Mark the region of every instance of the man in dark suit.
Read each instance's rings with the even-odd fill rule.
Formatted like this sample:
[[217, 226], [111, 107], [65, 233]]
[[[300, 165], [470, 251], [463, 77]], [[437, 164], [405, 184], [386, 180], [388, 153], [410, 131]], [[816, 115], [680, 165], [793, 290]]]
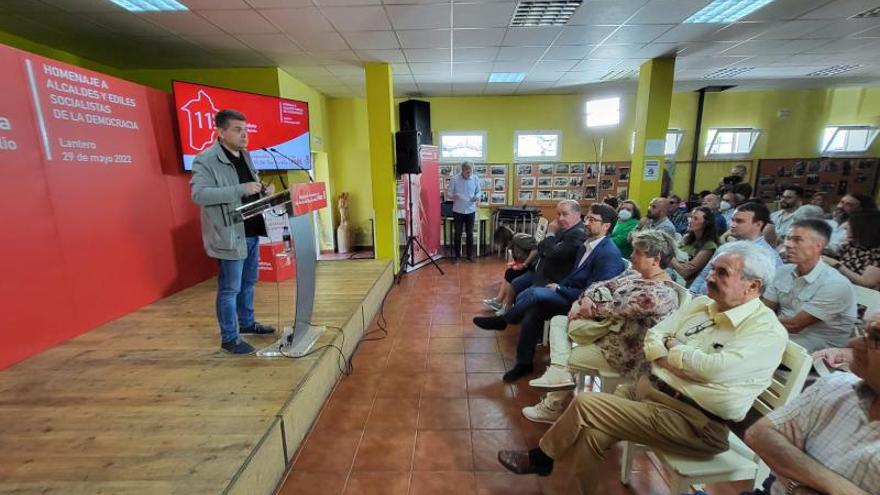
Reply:
[[513, 307], [502, 317], [475, 317], [473, 321], [478, 327], [489, 330], [504, 330], [508, 324], [522, 323], [517, 348], [517, 364], [503, 376], [508, 383], [532, 372], [535, 346], [541, 338], [544, 321], [554, 316], [566, 314], [573, 303], [591, 283], [611, 279], [624, 271], [624, 264], [621, 253], [613, 242], [606, 237], [613, 226], [617, 215], [614, 209], [606, 205], [594, 203], [585, 219], [588, 238], [577, 251], [575, 265], [568, 275], [557, 283], [550, 283], [542, 287], [530, 287], [519, 294]]

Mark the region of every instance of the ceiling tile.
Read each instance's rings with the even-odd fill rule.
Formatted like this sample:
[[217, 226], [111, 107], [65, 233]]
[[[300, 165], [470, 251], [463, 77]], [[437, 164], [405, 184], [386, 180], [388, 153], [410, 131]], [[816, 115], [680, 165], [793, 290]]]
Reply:
[[315, 50], [313, 52], [322, 62], [329, 63], [342, 63], [363, 64], [353, 51], [349, 50], [321, 51]]
[[397, 37], [393, 31], [352, 31], [342, 33], [342, 35], [351, 46], [358, 50], [393, 49], [400, 48]]
[[408, 73], [404, 74], [393, 73], [393, 81], [395, 86], [402, 84], [415, 84], [415, 82], [412, 75]]
[[339, 64], [337, 65], [326, 65], [325, 67], [328, 72], [336, 76], [355, 76], [364, 77], [364, 71], [363, 67], [358, 66], [354, 65], [344, 64]]
[[451, 28], [450, 16], [451, 17], [449, 4], [438, 4], [434, 5], [390, 5], [386, 7], [391, 22], [396, 30], [417, 29]]
[[524, 82], [528, 83], [535, 82], [554, 82], [560, 79], [565, 73], [564, 71], [548, 71], [534, 70], [526, 76]]
[[829, 21], [819, 20], [807, 21], [799, 20], [773, 24], [766, 30], [756, 36], [756, 39], [764, 39], [787, 40], [796, 39], [814, 32], [827, 25]]
[[487, 84], [484, 90], [483, 94], [488, 95], [510, 95], [514, 94], [516, 89], [519, 85], [519, 83], [494, 83], [490, 84]]
[[450, 63], [409, 63], [409, 68], [413, 75], [426, 74], [441, 74], [450, 72]]
[[[315, 3], [322, 7], [333, 6], [351, 6], [374, 5], [381, 5], [381, 0], [315, 0]], [[297, 0], [300, 1], [309, 1], [307, 0]], [[275, 0], [278, 1], [285, 1], [283, 0]]]
[[249, 34], [272, 33], [277, 32], [277, 29], [255, 10], [205, 10], [198, 13], [227, 32], [233, 34]]
[[[117, 5], [105, 0], [78, 0], [74, 2], [70, 0], [43, 0], [47, 4], [71, 12], [85, 13], [100, 12], [127, 12]], [[32, 0], [29, 0], [33, 3], [39, 3]]]
[[453, 74], [460, 73], [479, 73], [488, 72], [491, 70], [491, 66], [485, 62], [454, 62], [452, 68]]
[[492, 64], [491, 68], [492, 72], [529, 72], [533, 65], [533, 62], [524, 61], [500, 61]]
[[320, 33], [304, 33], [297, 35], [292, 35], [297, 43], [305, 49], [311, 51], [326, 51], [345, 50], [350, 48], [341, 36], [335, 32], [322, 32]]
[[138, 16], [127, 12], [120, 13], [93, 13], [89, 14], [89, 19], [93, 22], [97, 23], [118, 34], [124, 34], [127, 36], [166, 36], [172, 33], [162, 27]]
[[410, 74], [410, 68], [408, 64], [402, 63], [396, 63], [392, 65], [392, 74], [396, 75], [397, 74]]
[[653, 41], [673, 27], [673, 25], [658, 24], [656, 25], [626, 25], [622, 26], [607, 39], [604, 43], [647, 43]]
[[681, 53], [686, 56], [711, 56], [716, 55], [735, 46], [738, 42], [693, 42], [680, 44], [679, 48]]
[[677, 53], [679, 45], [678, 43], [650, 43], [645, 45], [641, 48], [627, 55], [630, 58], [654, 58], [664, 56], [675, 56]]
[[573, 71], [565, 73], [559, 80], [559, 83], [569, 84], [573, 83], [586, 82], [597, 80], [604, 73], [598, 73], [595, 71]]
[[859, 32], [851, 36], [853, 38], [880, 38], [880, 24], [877, 27]]
[[648, 0], [587, 0], [580, 6], [567, 24], [574, 25], [622, 24], [628, 19], [640, 8], [646, 4]]
[[443, 96], [447, 96], [451, 95], [451, 83], [426, 83], [424, 84], [418, 84], [419, 89], [424, 92], [432, 95]]
[[503, 41], [503, 45], [508, 46], [546, 46], [550, 45], [563, 29], [562, 27], [545, 27], [523, 28], [516, 28], [512, 27], [508, 29]]
[[718, 30], [719, 25], [713, 24], [709, 25], [705, 24], [679, 24], [674, 27], [656, 39], [655, 42], [678, 42], [699, 41]]
[[415, 82], [420, 85], [422, 84], [439, 83], [451, 83], [452, 80], [449, 74], [422, 74], [420, 75], [414, 75]]
[[808, 53], [841, 53], [845, 52], [870, 51], [872, 46], [876, 47], [877, 43], [870, 39], [843, 39], [841, 40], [837, 40], [809, 50]]
[[451, 54], [449, 49], [404, 49], [405, 56], [409, 62], [449, 62], [451, 58]]
[[803, 38], [818, 39], [836, 39], [848, 37], [853, 34], [873, 27], [880, 26], [880, 19], [874, 18], [868, 18], [864, 19], [851, 19], [827, 22], [825, 26], [804, 35]]
[[317, 8], [298, 8], [296, 9], [286, 9], [262, 10], [261, 12], [275, 24], [279, 26], [282, 31], [296, 35], [310, 34], [310, 33], [334, 31], [333, 27]]
[[589, 55], [589, 54], [597, 45], [554, 45], [549, 48], [544, 57], [545, 58], [551, 60], [579, 60]]
[[486, 84], [460, 83], [453, 83], [452, 91], [454, 95], [464, 96], [468, 95], [477, 96], [481, 95]]
[[262, 9], [302, 7], [312, 7], [312, 0], [247, 0], [248, 4], [255, 9]]
[[554, 44], [559, 45], [597, 44], [601, 42], [614, 32], [619, 26], [609, 26], [567, 26]]
[[257, 51], [277, 53], [294, 52], [298, 52], [302, 50], [283, 34], [264, 34], [260, 35], [238, 35], [237, 38], [244, 43]]
[[433, 30], [400, 30], [396, 31], [400, 39], [400, 42], [403, 48], [450, 48], [450, 29], [435, 29]]
[[491, 61], [495, 60], [499, 49], [496, 47], [486, 47], [482, 48], [458, 48], [453, 50], [453, 59], [457, 62], [468, 62]]
[[645, 46], [644, 44], [603, 44], [598, 47], [590, 54], [590, 58], [606, 59], [623, 58], [627, 58]]
[[801, 18], [806, 19], [846, 19], [863, 11], [877, 6], [877, 0], [837, 0], [802, 15]]
[[321, 9], [324, 14], [339, 31], [385, 30], [391, 30], [391, 25], [382, 6], [362, 6], [360, 7], [330, 7]]
[[489, 72], [485, 72], [463, 73], [453, 72], [453, 73], [450, 79], [452, 83], [461, 83], [484, 84], [487, 82], [490, 74]]
[[633, 24], [676, 24], [680, 23], [708, 4], [711, 0], [651, 0], [648, 4], [638, 11], [628, 23]]
[[795, 19], [808, 12], [829, 2], [829, 0], [775, 0], [742, 19], [748, 21], [764, 21], [787, 20]]
[[358, 50], [356, 53], [365, 61], [395, 63], [404, 63], [406, 60], [403, 51], [398, 49], [381, 49], [379, 50]]
[[617, 62], [608, 60], [586, 59], [579, 62], [573, 67], [572, 71], [577, 72], [600, 72], [603, 74], [617, 65]]
[[769, 47], [763, 55], [790, 55], [797, 54], [815, 49], [829, 43], [831, 41], [822, 39], [818, 40], [805, 39], [803, 40], [781, 41], [775, 46]]
[[724, 27], [708, 35], [702, 37], [700, 41], [743, 41], [748, 40], [760, 34], [769, 28], [771, 24], [763, 23], [736, 23]]
[[[247, 9], [251, 7], [243, 0], [178, 0], [182, 3], [186, 5], [192, 10], [202, 10], [206, 9], [217, 10], [228, 10]], [[54, 0], [57, 1], [69, 1], [67, 0]]]
[[506, 32], [506, 28], [500, 28], [476, 29], [472, 28], [470, 29], [455, 29], [453, 32], [453, 45], [455, 48], [462, 47], [474, 47], [497, 46], [501, 44]]
[[533, 62], [538, 60], [548, 48], [542, 47], [502, 47], [499, 51], [497, 58], [500, 61], [512, 61]]
[[779, 41], [769, 40], [761, 40], [757, 41], [746, 41], [731, 47], [723, 52], [723, 56], [756, 56], [767, 53], [767, 50], [771, 49], [779, 45]]
[[546, 82], [524, 81], [517, 89], [516, 94], [540, 94], [544, 92], [548, 89], [554, 86], [554, 82]]
[[676, 71], [681, 70], [683, 71], [695, 69], [714, 69], [733, 65], [748, 59], [750, 57], [732, 56], [706, 56], [704, 57], [691, 57], [681, 58], [676, 61]]
[[577, 63], [575, 60], [541, 60], [534, 65], [533, 71], [567, 71], [572, 69]]
[[212, 35], [186, 36], [185, 38], [208, 50], [213, 51], [221, 50], [224, 51], [235, 51], [250, 52], [253, 50], [233, 37], [225, 34], [223, 35]]
[[220, 34], [223, 32], [218, 27], [196, 14], [191, 12], [155, 12], [140, 14], [140, 16], [162, 26], [171, 31], [180, 34], [203, 35]]
[[466, 28], [468, 27], [477, 28], [505, 27], [508, 26], [516, 6], [515, 2], [495, 2], [493, 3], [476, 3], [470, 4], [454, 3], [454, 28]]

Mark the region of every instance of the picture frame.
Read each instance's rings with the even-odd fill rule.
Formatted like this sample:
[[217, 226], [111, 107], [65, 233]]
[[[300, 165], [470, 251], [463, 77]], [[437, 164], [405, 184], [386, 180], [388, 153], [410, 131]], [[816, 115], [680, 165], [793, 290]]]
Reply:
[[489, 168], [489, 174], [493, 176], [505, 176], [506, 174], [506, 168], [508, 168], [504, 165], [491, 165]]
[[534, 177], [528, 176], [530, 177], [520, 177], [520, 188], [534, 188], [536, 185], [536, 178]]
[[538, 174], [541, 175], [552, 175], [554, 172], [554, 165], [552, 164], [539, 164], [538, 167]]
[[516, 176], [528, 176], [532, 175], [532, 164], [516, 164]]

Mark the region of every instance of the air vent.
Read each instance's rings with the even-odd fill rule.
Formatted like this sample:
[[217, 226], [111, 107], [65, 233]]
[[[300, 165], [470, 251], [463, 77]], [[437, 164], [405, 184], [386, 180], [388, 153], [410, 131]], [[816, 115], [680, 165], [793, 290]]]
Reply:
[[754, 69], [754, 67], [730, 67], [726, 68], [722, 68], [705, 75], [704, 78], [707, 79], [732, 79], [737, 77], [741, 75]]
[[851, 18], [855, 19], [864, 18], [873, 18], [880, 17], [880, 6], [878, 6], [864, 11], [851, 17]]
[[547, 1], [521, 1], [517, 6], [509, 25], [512, 27], [528, 27], [561, 26], [566, 24], [577, 9], [581, 4], [583, 0], [549, 0]]
[[807, 74], [805, 76], [812, 77], [828, 77], [837, 75], [842, 73], [847, 72], [858, 69], [863, 67], [863, 65], [858, 65], [845, 64], [841, 65], [836, 65], [823, 69]]
[[627, 79], [633, 78], [637, 76], [639, 72], [638, 69], [621, 69], [617, 70], [612, 70], [607, 73], [600, 78], [600, 80], [605, 81], [609, 81]]

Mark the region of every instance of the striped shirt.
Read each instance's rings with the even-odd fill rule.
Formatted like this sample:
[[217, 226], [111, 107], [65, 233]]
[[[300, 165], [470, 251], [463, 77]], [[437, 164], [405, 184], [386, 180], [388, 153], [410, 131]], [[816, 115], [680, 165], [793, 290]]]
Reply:
[[[766, 417], [780, 430], [783, 424], [791, 422], [800, 430], [804, 443], [803, 449], [810, 457], [869, 493], [880, 493], [880, 421], [869, 421], [869, 411], [876, 394], [854, 374], [843, 372], [836, 372], [816, 382], [790, 403], [774, 411]], [[781, 483], [774, 483], [771, 495], [784, 495], [785, 491]]]

